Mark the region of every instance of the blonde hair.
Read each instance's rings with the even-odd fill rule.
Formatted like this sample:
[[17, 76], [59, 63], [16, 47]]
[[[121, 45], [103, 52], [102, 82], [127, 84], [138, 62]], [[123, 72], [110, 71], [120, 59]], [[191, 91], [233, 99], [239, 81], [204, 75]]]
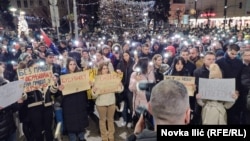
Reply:
[[222, 73], [220, 67], [216, 64], [211, 64], [209, 67], [209, 79], [221, 78], [220, 79], [222, 78]]

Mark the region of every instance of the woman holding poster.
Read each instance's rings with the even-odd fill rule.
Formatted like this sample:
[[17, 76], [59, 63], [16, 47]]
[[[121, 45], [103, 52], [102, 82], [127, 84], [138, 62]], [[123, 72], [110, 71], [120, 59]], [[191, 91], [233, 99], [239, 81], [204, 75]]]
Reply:
[[[98, 89], [94, 86], [93, 85], [92, 93], [93, 97], [96, 97], [96, 106], [99, 116], [99, 123], [102, 141], [114, 141], [114, 135], [115, 131], [114, 124], [115, 104], [115, 93], [110, 93], [96, 94], [97, 90]], [[98, 71], [98, 75], [100, 75], [109, 74], [110, 72], [109, 68], [108, 63], [103, 63], [99, 65]], [[120, 85], [120, 89], [118, 93], [122, 92], [124, 88], [121, 82]], [[108, 129], [106, 126], [106, 121], [107, 119], [107, 123]]]
[[[230, 109], [234, 104], [234, 102], [228, 102], [224, 101], [212, 100], [202, 99], [201, 93], [196, 95], [197, 102], [201, 107], [202, 105], [202, 125], [226, 125], [227, 123], [227, 114], [226, 109]], [[216, 64], [211, 64], [209, 68], [209, 79], [222, 79], [222, 73], [218, 65]], [[236, 100], [238, 97], [238, 95], [234, 94], [232, 94], [232, 97]]]
[[[65, 130], [68, 134], [69, 138], [70, 141], [75, 141], [79, 140], [77, 139], [78, 137], [80, 141], [85, 141], [85, 128], [89, 125], [87, 111], [87, 98], [86, 91], [80, 91], [82, 92], [77, 92], [63, 96], [62, 103], [62, 105], [64, 125]], [[68, 59], [67, 57], [66, 70], [66, 74], [74, 73], [76, 72], [80, 72], [81, 70], [77, 65], [77, 63], [75, 59], [70, 57]], [[59, 89], [62, 90], [64, 86], [60, 86]]]

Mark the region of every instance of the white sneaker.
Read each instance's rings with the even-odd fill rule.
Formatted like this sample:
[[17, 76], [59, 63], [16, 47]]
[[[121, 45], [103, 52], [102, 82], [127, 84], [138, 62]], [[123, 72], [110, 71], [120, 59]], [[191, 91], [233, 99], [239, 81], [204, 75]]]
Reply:
[[126, 126], [127, 123], [126, 122], [122, 122], [121, 125], [122, 127]]
[[132, 123], [130, 122], [128, 122], [127, 125], [128, 128], [131, 128], [132, 127]]
[[125, 104], [123, 100], [120, 104], [120, 110], [118, 111], [122, 112], [124, 109], [124, 104]]

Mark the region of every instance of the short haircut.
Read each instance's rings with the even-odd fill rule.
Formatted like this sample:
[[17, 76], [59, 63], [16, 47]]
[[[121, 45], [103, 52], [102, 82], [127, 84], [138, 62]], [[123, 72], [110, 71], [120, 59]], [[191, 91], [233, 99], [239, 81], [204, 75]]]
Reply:
[[163, 80], [154, 86], [152, 90], [150, 102], [152, 106], [152, 113], [155, 120], [163, 120], [170, 123], [174, 123], [177, 121], [181, 120], [189, 107], [190, 107], [189, 102], [189, 98], [186, 87], [181, 83], [175, 80]]
[[232, 50], [239, 51], [240, 49], [240, 47], [236, 44], [229, 44], [228, 46], [228, 50]]
[[188, 49], [184, 48], [180, 50], [180, 54], [183, 52], [187, 52], [189, 54], [190, 53]]
[[204, 57], [208, 55], [212, 55], [216, 56], [216, 54], [215, 53], [211, 51], [207, 51], [204, 56]]

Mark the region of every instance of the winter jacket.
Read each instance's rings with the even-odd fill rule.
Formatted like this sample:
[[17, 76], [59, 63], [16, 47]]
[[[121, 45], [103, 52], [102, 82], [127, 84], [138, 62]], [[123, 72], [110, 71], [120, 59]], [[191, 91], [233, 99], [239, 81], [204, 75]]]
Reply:
[[27, 100], [28, 108], [34, 107], [36, 106], [43, 105], [43, 99], [44, 101], [43, 97], [43, 93], [39, 90], [33, 90], [35, 91], [27, 92]]
[[203, 107], [202, 110], [202, 124], [205, 125], [226, 125], [227, 123], [227, 116], [226, 109], [228, 109], [232, 107], [234, 103], [235, 102], [214, 101], [216, 100], [204, 100], [201, 99], [197, 100], [198, 104]]
[[[133, 92], [133, 109], [135, 109], [139, 106], [147, 107], [148, 102], [146, 96], [145, 91], [138, 90], [137, 87], [137, 83], [140, 83], [136, 80], [137, 74], [137, 72], [133, 72], [131, 75], [130, 79], [129, 88], [130, 91]], [[149, 73], [148, 73], [144, 75], [145, 74], [140, 74], [142, 79], [140, 82], [155, 82], [154, 70], [150, 70]]]
[[15, 112], [19, 109], [20, 105], [21, 104], [15, 103], [5, 108], [0, 110], [0, 140], [5, 140], [7, 137], [15, 132], [16, 128], [15, 122], [13, 114]]
[[136, 136], [135, 134], [130, 135], [126, 140], [127, 141], [156, 141], [157, 139], [157, 132], [146, 129], [144, 129], [141, 133]]
[[128, 88], [129, 85], [130, 77], [133, 71], [133, 66], [135, 62], [134, 62], [132, 58], [130, 58], [127, 64], [123, 59], [118, 63], [117, 68], [118, 69], [122, 71], [123, 73], [123, 75], [122, 82], [125, 88]]

